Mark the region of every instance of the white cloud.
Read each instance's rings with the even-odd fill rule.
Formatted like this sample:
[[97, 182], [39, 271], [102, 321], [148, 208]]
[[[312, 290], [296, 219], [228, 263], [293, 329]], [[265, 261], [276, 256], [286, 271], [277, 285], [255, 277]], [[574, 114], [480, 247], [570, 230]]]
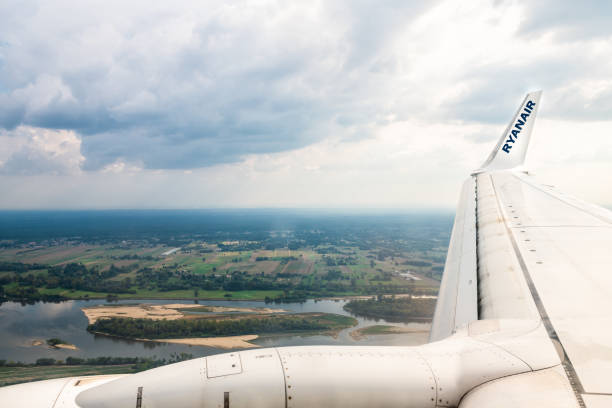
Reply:
[[0, 143], [3, 147], [0, 151], [0, 174], [11, 175], [22, 175], [29, 176], [42, 174], [61, 175], [72, 175], [81, 173], [80, 167], [84, 160], [80, 150], [81, 141], [74, 131], [41, 129], [25, 126], [21, 126], [12, 131], [0, 131]]
[[140, 164], [127, 162], [121, 159], [117, 159], [116, 161], [107, 165], [98, 172], [103, 174], [108, 173], [113, 173], [117, 174], [129, 172], [130, 173], [134, 173], [142, 171], [142, 165]]
[[[18, 193], [5, 198], [3, 205], [9, 207], [17, 205], [16, 199], [35, 203], [45, 199], [45, 206], [64, 207], [66, 194], [73, 198], [69, 206], [105, 208], [161, 207], [184, 208], [219, 207], [391, 207], [431, 207], [449, 207], [454, 204], [461, 182], [472, 168], [477, 166], [488, 150], [486, 145], [474, 150], [472, 142], [463, 137], [462, 133], [483, 133], [494, 127], [487, 125], [433, 125], [417, 122], [396, 122], [379, 129], [374, 137], [351, 142], [329, 139], [291, 152], [251, 155], [239, 163], [219, 165], [187, 172], [175, 170], [171, 171], [147, 170], [118, 161], [101, 171], [61, 177], [40, 177], [34, 180], [21, 177]], [[32, 184], [46, 184], [45, 188], [32, 188]], [[71, 189], [80, 194], [69, 193]]]
[[169, 4], [144, 2], [28, 2], [0, 5], [0, 127], [0, 189], [9, 193], [0, 198], [0, 207], [187, 207], [249, 206], [294, 207], [453, 207], [463, 178], [483, 161], [526, 91], [543, 88], [545, 92], [530, 159], [533, 168], [551, 182], [586, 199], [605, 204], [612, 203], [612, 194], [601, 187], [601, 176], [609, 173], [612, 92], [612, 30], [607, 23], [612, 11], [597, 2], [554, 2], [564, 12], [546, 13], [546, 8], [527, 1], [421, 2], [317, 2], [243, 1]]

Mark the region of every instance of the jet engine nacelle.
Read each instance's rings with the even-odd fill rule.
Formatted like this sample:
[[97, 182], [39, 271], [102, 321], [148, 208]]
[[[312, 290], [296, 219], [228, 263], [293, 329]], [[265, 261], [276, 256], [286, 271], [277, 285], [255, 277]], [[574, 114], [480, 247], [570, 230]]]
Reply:
[[180, 408], [213, 407], [293, 408], [304, 407], [353, 407], [396, 406], [421, 408], [435, 406], [436, 384], [432, 373], [426, 362], [413, 348], [399, 347], [292, 347], [279, 349], [268, 348], [215, 355], [162, 367], [122, 378], [83, 392], [75, 400], [81, 408], [152, 408], [165, 407]]

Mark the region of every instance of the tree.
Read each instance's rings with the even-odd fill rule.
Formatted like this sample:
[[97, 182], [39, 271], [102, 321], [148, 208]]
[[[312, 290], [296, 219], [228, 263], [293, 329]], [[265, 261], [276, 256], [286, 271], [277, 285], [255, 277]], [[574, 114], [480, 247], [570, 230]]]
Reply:
[[53, 347], [59, 344], [67, 344], [67, 342], [61, 339], [57, 338], [49, 338], [51, 339], [47, 339], [46, 342], [49, 346]]
[[36, 360], [36, 365], [43, 366], [48, 366], [53, 365], [55, 364], [55, 360], [51, 358], [40, 358]]

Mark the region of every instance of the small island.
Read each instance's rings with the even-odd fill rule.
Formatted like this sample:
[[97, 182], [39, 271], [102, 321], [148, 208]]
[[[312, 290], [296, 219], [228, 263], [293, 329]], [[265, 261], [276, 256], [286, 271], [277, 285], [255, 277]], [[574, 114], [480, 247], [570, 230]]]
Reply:
[[[195, 307], [187, 308], [182, 305], [169, 305], [149, 310], [150, 313], [141, 313], [147, 306], [140, 305], [131, 311], [138, 311], [124, 316], [125, 310], [112, 312], [107, 308], [103, 313], [92, 313], [92, 309], [85, 311], [90, 321], [87, 330], [96, 334], [127, 338], [135, 340], [174, 343], [221, 348], [238, 348], [257, 347], [251, 341], [262, 335], [321, 333], [334, 334], [343, 329], [355, 326], [358, 321], [352, 317], [328, 313], [287, 313], [278, 309], [249, 309], [245, 308]], [[197, 311], [202, 313], [192, 313]]]
[[76, 350], [78, 349], [75, 345], [71, 344], [64, 340], [57, 338], [51, 338], [46, 340], [46, 344], [51, 348], [56, 349], [63, 349]]
[[348, 302], [342, 307], [346, 310], [358, 316], [376, 319], [383, 319], [390, 322], [404, 323], [422, 321], [431, 321], [436, 303], [436, 299], [432, 297], [394, 296], [384, 296], [380, 295], [365, 300], [355, 299]]

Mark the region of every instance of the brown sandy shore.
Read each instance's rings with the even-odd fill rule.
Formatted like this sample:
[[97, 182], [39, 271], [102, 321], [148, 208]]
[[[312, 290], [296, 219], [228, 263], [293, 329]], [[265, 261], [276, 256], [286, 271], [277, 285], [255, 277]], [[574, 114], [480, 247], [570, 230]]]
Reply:
[[281, 309], [265, 308], [228, 307], [220, 306], [209, 306], [191, 303], [193, 304], [153, 304], [98, 306], [86, 307], [81, 309], [88, 319], [90, 325], [94, 323], [99, 319], [104, 318], [118, 317], [131, 318], [142, 318], [156, 320], [174, 320], [184, 318], [187, 314], [182, 310], [195, 309], [200, 309], [203, 311], [213, 313], [221, 313], [236, 312], [266, 314], [281, 313], [286, 311]]
[[252, 348], [261, 346], [250, 343], [250, 341], [257, 339], [259, 335], [243, 335], [239, 336], [216, 337], [204, 338], [194, 338], [172, 339], [157, 339], [152, 341], [158, 342], [189, 345], [192, 346], [204, 346], [225, 349]]
[[78, 349], [75, 345], [71, 344], [57, 344], [54, 346], [49, 346], [52, 348], [61, 349], [74, 350], [78, 350]]
[[261, 346], [250, 343], [252, 341], [258, 338], [260, 336], [254, 334], [250, 335], [227, 336], [215, 337], [191, 338], [150, 339], [140, 338], [123, 337], [100, 332], [92, 332], [93, 334], [98, 335], [122, 339], [127, 339], [131, 341], [168, 343], [188, 345], [191, 346], [203, 346], [224, 349], [253, 348]]

